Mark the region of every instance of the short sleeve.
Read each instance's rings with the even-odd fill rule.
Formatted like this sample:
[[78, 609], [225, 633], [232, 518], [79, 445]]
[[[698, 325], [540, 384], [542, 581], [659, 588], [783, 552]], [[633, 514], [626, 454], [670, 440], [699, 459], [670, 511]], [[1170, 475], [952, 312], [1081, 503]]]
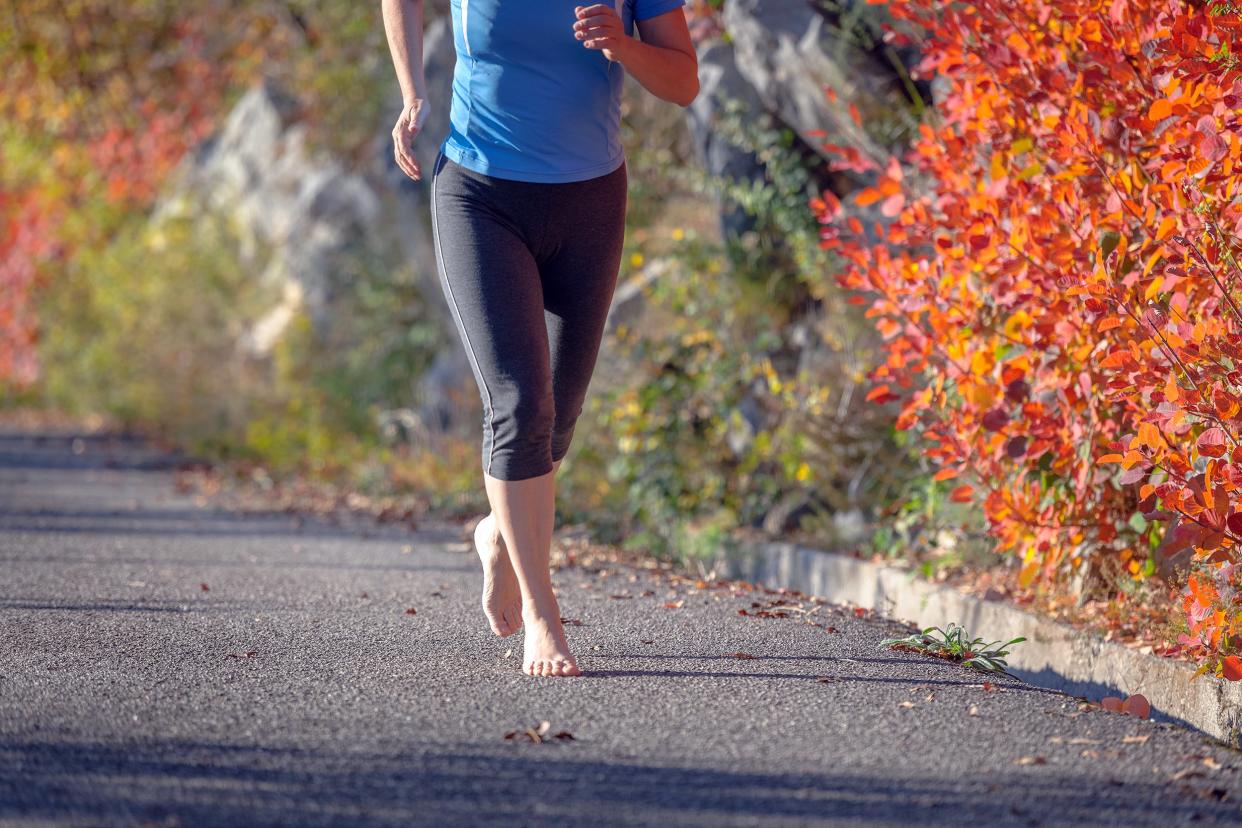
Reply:
[[685, 5], [685, 0], [634, 0], [633, 20], [638, 21], [645, 20], [668, 12], [681, 7]]

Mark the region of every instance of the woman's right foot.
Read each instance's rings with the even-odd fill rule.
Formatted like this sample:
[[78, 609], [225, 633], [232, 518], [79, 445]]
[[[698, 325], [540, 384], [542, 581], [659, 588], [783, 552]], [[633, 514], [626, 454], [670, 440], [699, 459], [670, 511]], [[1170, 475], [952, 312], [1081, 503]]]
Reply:
[[482, 605], [492, 630], [498, 636], [505, 637], [514, 633], [521, 626], [522, 614], [522, 601], [518, 581], [493, 512], [489, 514], [476, 525], [474, 532], [475, 545], [483, 566], [484, 578]]
[[569, 650], [554, 598], [549, 611], [542, 611], [532, 602], [523, 600], [521, 613], [525, 629], [523, 672], [533, 676], [579, 676], [581, 672]]

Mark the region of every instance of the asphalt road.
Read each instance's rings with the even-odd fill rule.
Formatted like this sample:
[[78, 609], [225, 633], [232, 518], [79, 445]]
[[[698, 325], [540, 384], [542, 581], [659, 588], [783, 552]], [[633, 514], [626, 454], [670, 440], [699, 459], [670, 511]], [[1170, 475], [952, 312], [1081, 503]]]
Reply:
[[[739, 588], [698, 588], [649, 573], [613, 568], [603, 575], [574, 565], [555, 574], [571, 643], [586, 674], [579, 678], [532, 678], [520, 674], [520, 637], [492, 637], [477, 603], [481, 572], [458, 528], [349, 527], [277, 513], [240, 514], [209, 508], [176, 491], [166, 458], [130, 440], [0, 433], [0, 825], [860, 825], [1117, 825], [1242, 824], [1242, 756], [1187, 730], [1090, 709], [1063, 695], [1002, 677], [987, 689], [978, 673], [951, 663], [877, 648], [899, 626], [826, 604], [811, 619], [741, 616], [775, 597]], [[574, 739], [505, 740], [505, 734], [545, 721]]]

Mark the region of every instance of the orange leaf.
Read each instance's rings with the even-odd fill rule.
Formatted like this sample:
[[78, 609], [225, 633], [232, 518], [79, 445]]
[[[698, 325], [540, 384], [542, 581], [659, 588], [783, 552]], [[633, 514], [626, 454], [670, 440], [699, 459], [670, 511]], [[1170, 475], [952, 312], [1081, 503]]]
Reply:
[[1148, 116], [1149, 120], [1158, 121], [1170, 116], [1172, 113], [1172, 101], [1169, 99], [1160, 99], [1153, 102], [1148, 112]]
[[1222, 663], [1222, 674], [1224, 678], [1230, 681], [1237, 681], [1242, 680], [1242, 657], [1232, 655], [1225, 657]]
[[955, 502], [969, 502], [973, 494], [973, 487], [965, 484], [954, 489], [949, 498]]

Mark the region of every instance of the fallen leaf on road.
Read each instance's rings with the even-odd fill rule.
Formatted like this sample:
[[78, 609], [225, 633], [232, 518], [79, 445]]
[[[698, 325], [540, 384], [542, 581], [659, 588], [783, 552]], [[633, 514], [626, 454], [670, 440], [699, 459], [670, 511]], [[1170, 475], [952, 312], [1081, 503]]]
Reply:
[[758, 657], [742, 652], [736, 652], [727, 655], [731, 657], [739, 659], [755, 659]]
[[1171, 781], [1179, 781], [1183, 779], [1200, 777], [1204, 777], [1207, 775], [1200, 770], [1193, 768], [1189, 768], [1176, 772], [1171, 777]]
[[1149, 739], [1151, 735], [1132, 735], [1123, 738], [1122, 742], [1126, 744], [1141, 744], [1146, 743]]
[[504, 735], [504, 739], [510, 741], [528, 741], [539, 744], [549, 742], [554, 739], [561, 741], [575, 740], [573, 736], [569, 731], [562, 730], [551, 736], [547, 735], [551, 727], [550, 722], [545, 720], [534, 726], [508, 732]]
[[1023, 756], [1014, 761], [1019, 765], [1042, 765], [1047, 764], [1046, 758], [1041, 756]]
[[968, 715], [973, 716], [979, 716], [979, 709], [977, 705], [972, 704], [968, 711]]
[[620, 593], [616, 594], [611, 594], [607, 597], [614, 599], [629, 599], [633, 597], [633, 596], [627, 593]]
[[642, 597], [649, 597], [654, 595], [656, 591], [649, 589], [645, 589], [641, 594]]
[[1222, 765], [1221, 763], [1212, 757], [1208, 756], [1202, 760], [1204, 765], [1213, 770], [1217, 770], [1221, 769]]
[[666, 602], [664, 605], [665, 608], [670, 609], [675, 609], [683, 607], [686, 600], [682, 599], [674, 602]]
[[866, 616], [867, 612], [865, 608], [857, 607], [853, 609], [855, 616], [861, 618]]
[[1098, 751], [1091, 749], [1084, 749], [1080, 755], [1084, 758], [1093, 759], [1097, 759], [1101, 756]]
[[206, 583], [201, 583], [200, 588], [202, 592], [206, 592], [210, 591], [209, 585]]
[[917, 706], [913, 702], [907, 701], [903, 701], [898, 704], [899, 707], [908, 709]]
[[745, 608], [741, 608], [737, 610], [737, 614], [741, 616], [746, 616], [749, 614], [747, 610]]
[[503, 657], [507, 659], [511, 657], [513, 652], [512, 648], [506, 650]]
[[998, 691], [998, 687], [995, 683], [988, 681], [982, 682], [982, 689], [986, 692], [994, 692]]
[[1109, 696], [1102, 699], [1100, 703], [1101, 707], [1106, 710], [1112, 712], [1122, 712], [1124, 702], [1118, 697]]
[[444, 594], [438, 591], [433, 591], [435, 592], [430, 593], [430, 597], [445, 598]]
[[654, 640], [647, 639], [649, 640], [641, 640], [640, 643], [645, 644], [653, 644]]
[[1150, 705], [1147, 699], [1142, 694], [1134, 694], [1126, 699], [1121, 710], [1126, 714], [1135, 716], [1141, 719], [1148, 719], [1150, 715]]
[[405, 614], [410, 615], [416, 615], [417, 611], [415, 608], [411, 607], [405, 610]]

